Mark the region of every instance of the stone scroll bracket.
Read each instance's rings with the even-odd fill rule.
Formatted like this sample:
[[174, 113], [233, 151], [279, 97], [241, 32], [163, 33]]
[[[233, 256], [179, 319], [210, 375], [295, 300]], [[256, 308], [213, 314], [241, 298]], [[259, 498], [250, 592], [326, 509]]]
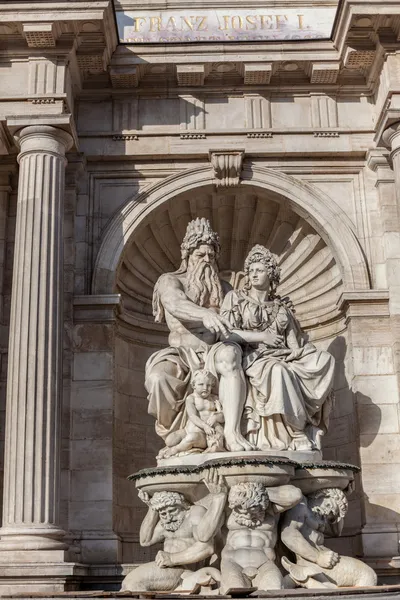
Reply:
[[238, 185], [243, 166], [243, 162], [245, 151], [242, 149], [238, 150], [217, 150], [209, 152], [209, 156], [214, 175], [214, 180], [216, 187], [233, 187]]

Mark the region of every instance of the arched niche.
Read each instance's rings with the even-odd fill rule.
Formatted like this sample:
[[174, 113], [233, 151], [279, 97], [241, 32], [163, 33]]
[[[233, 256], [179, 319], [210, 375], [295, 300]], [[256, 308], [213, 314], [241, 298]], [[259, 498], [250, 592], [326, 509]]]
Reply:
[[[248, 187], [255, 188], [257, 193], [265, 192], [268, 199], [287, 206], [304, 219], [316, 232], [330, 249], [340, 270], [345, 291], [369, 289], [370, 285], [368, 270], [364, 254], [354, 232], [350, 221], [342, 209], [325, 194], [309, 185], [283, 173], [262, 167], [247, 165], [242, 173], [242, 178], [237, 190]], [[212, 187], [214, 182], [211, 168], [207, 166], [179, 173], [162, 180], [127, 202], [125, 206], [113, 219], [104, 235], [98, 254], [93, 275], [92, 294], [106, 294], [115, 292], [116, 271], [128, 241], [140, 227], [141, 223], [153, 215], [157, 207], [173, 199], [177, 201], [182, 194], [189, 193], [191, 197], [200, 197], [202, 188]]]
[[209, 219], [213, 227], [220, 235], [221, 251], [219, 262], [221, 277], [237, 288], [243, 285], [243, 266], [246, 255], [255, 243], [263, 244], [276, 254], [282, 271], [279, 292], [281, 296], [290, 296], [303, 327], [309, 330], [338, 318], [337, 299], [343, 288], [343, 277], [332, 251], [316, 230], [285, 201], [278, 202], [270, 198], [268, 192], [254, 186], [246, 186], [220, 191], [210, 185], [202, 187], [195, 195], [192, 191], [184, 192], [156, 207], [141, 223], [126, 245], [117, 270], [116, 291], [121, 294], [122, 302], [121, 318], [137, 330], [148, 330], [148, 335], [166, 332], [165, 326], [154, 324], [152, 313], [152, 295], [154, 286], [159, 276], [177, 269], [180, 263], [180, 247], [188, 222], [197, 216]]
[[[204, 167], [167, 178], [129, 201], [108, 228], [98, 255], [93, 280], [93, 294], [120, 292], [122, 300], [118, 319], [115, 351], [114, 440], [116, 458], [113, 465], [114, 497], [114, 530], [122, 540], [123, 562], [137, 562], [145, 559], [134, 532], [138, 532], [144, 510], [127, 475], [141, 468], [152, 466], [161, 443], [154, 431], [154, 421], [147, 413], [147, 395], [144, 385], [145, 362], [152, 353], [167, 344], [166, 326], [154, 323], [151, 304], [154, 284], [162, 273], [174, 271], [180, 264], [180, 245], [188, 222], [196, 216], [208, 218], [220, 236], [222, 248], [219, 263], [221, 274], [235, 286], [240, 286], [245, 255], [255, 243], [264, 244], [277, 254], [283, 272], [279, 294], [291, 297], [302, 325], [319, 346], [331, 350], [338, 360], [338, 386], [344, 386], [342, 376], [345, 371], [346, 333], [344, 320], [336, 303], [342, 291], [369, 289], [368, 272], [363, 254], [346, 216], [328, 197], [294, 178], [266, 169], [256, 167], [244, 169], [242, 182], [236, 187], [224, 189], [215, 188], [210, 169]], [[326, 458], [336, 458], [333, 453], [328, 446]], [[347, 411], [354, 412], [353, 403]], [[350, 391], [349, 403], [353, 402]]]

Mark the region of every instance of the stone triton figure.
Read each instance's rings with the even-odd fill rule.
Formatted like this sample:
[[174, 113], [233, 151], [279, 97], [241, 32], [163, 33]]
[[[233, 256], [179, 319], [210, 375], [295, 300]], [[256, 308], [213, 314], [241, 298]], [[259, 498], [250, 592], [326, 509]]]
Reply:
[[229, 288], [219, 279], [217, 261], [220, 248], [219, 237], [211, 228], [210, 223], [204, 218], [197, 218], [189, 223], [181, 248], [182, 261], [179, 270], [161, 276], [155, 285], [153, 297], [153, 313], [157, 322], [166, 321], [170, 331], [169, 340], [170, 347], [157, 352], [151, 356], [146, 366], [145, 386], [149, 394], [149, 413], [156, 418], [156, 431], [164, 440], [172, 433], [184, 428], [187, 420], [185, 402], [192, 374], [197, 370], [205, 368], [219, 378], [219, 399], [223, 409], [225, 424], [224, 428], [225, 446], [230, 451], [251, 450], [255, 447], [242, 436], [240, 428], [246, 393], [246, 383], [241, 365], [242, 351], [238, 344], [228, 341], [230, 323], [218, 313], [225, 294]]
[[230, 511], [227, 518], [226, 525], [227, 533], [226, 542], [221, 555], [221, 592], [225, 593], [230, 589], [246, 588], [255, 587], [260, 590], [283, 589], [283, 578], [280, 570], [275, 563], [275, 549], [278, 533], [278, 524], [280, 513], [289, 509], [298, 503], [302, 495], [299, 489], [291, 485], [286, 485], [270, 488], [259, 482], [243, 482], [235, 485], [230, 489], [228, 500]]
[[132, 570], [123, 581], [121, 591], [171, 591], [180, 586], [183, 590], [182, 580], [188, 579], [192, 586], [196, 581], [196, 570], [198, 575], [198, 581], [204, 580], [204, 575], [218, 573], [215, 568], [204, 566], [204, 561], [214, 554], [214, 538], [221, 528], [227, 493], [227, 488], [215, 469], [210, 469], [203, 480], [209, 491], [208, 509], [200, 505], [191, 505], [181, 493], [168, 491], [157, 492], [151, 497], [144, 491], [139, 491], [139, 498], [150, 507], [140, 529], [140, 544], [145, 547], [164, 542], [164, 550], [158, 552], [153, 562], [143, 564]]
[[340, 555], [324, 546], [324, 537], [325, 533], [336, 536], [340, 535], [348, 508], [347, 499], [343, 491], [337, 488], [330, 488], [320, 490], [302, 498], [301, 502], [286, 513], [282, 520], [281, 539], [285, 546], [296, 555], [296, 564], [292, 563], [287, 557], [282, 557], [282, 563], [294, 583], [301, 587], [309, 588], [364, 587], [375, 586], [377, 582], [377, 577], [373, 569], [356, 558]]

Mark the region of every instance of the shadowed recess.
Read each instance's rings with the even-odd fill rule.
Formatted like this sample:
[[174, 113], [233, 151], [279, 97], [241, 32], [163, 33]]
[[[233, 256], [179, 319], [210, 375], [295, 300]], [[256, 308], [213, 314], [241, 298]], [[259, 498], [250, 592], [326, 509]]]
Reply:
[[210, 186], [196, 195], [192, 191], [174, 198], [154, 211], [127, 244], [118, 270], [117, 290], [122, 296], [122, 319], [144, 328], [149, 327], [153, 320], [151, 306], [153, 287], [160, 275], [178, 269], [180, 262], [180, 246], [188, 222], [194, 217], [204, 217], [210, 220], [213, 227], [220, 235], [221, 247], [219, 266], [222, 277], [236, 287], [243, 286], [243, 266], [246, 255], [254, 244], [263, 244], [276, 254], [282, 271], [281, 282], [278, 291], [282, 297], [289, 296], [294, 303], [298, 318], [304, 328], [312, 328], [337, 317], [336, 303], [342, 287], [342, 277], [331, 250], [314, 229], [285, 203], [278, 203], [268, 198], [266, 193], [255, 192], [248, 188], [242, 189], [215, 190]]

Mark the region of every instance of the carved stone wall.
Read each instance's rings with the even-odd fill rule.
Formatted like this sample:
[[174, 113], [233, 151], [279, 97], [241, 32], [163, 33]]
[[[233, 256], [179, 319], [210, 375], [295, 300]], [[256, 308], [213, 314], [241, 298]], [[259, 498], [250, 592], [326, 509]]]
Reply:
[[[152, 322], [151, 293], [158, 276], [179, 266], [179, 243], [188, 221], [195, 216], [208, 217], [222, 238], [221, 270], [226, 279], [240, 286], [243, 256], [254, 243], [263, 243], [278, 254], [283, 274], [281, 294], [291, 296], [303, 327], [320, 348], [328, 349], [336, 358], [335, 390], [336, 400], [329, 433], [323, 441], [325, 457], [360, 464], [363, 469], [352, 498], [343, 536], [337, 543], [345, 555], [364, 554], [389, 577], [400, 577], [395, 557], [399, 555], [400, 499], [399, 353], [400, 325], [400, 222], [399, 218], [400, 20], [391, 3], [345, 0], [331, 40], [297, 40], [295, 47], [286, 41], [266, 47], [265, 43], [183, 46], [118, 46], [111, 0], [58, 1], [22, 2], [0, 2], [0, 334], [0, 451], [3, 446], [12, 278], [16, 276], [12, 261], [22, 247], [16, 239], [18, 172], [16, 132], [27, 126], [52, 127], [69, 133], [74, 145], [68, 153], [64, 205], [64, 318], [54, 335], [63, 336], [62, 413], [60, 474], [59, 525], [65, 530], [70, 551], [52, 556], [52, 570], [40, 582], [30, 551], [15, 565], [0, 540], [0, 593], [7, 589], [9, 572], [23, 580], [30, 590], [62, 590], [67, 579], [96, 578], [117, 588], [121, 578], [120, 565], [148, 559], [138, 548], [138, 527], [142, 514], [133, 485], [124, 479], [131, 472], [151, 464], [159, 445], [148, 413], [143, 378], [145, 361], [153, 351], [165, 345], [166, 329]], [[211, 157], [217, 153], [238, 153], [232, 187], [217, 187]], [[123, 0], [117, 4], [130, 7], [138, 2]], [[30, 184], [36, 179], [32, 168]]]

